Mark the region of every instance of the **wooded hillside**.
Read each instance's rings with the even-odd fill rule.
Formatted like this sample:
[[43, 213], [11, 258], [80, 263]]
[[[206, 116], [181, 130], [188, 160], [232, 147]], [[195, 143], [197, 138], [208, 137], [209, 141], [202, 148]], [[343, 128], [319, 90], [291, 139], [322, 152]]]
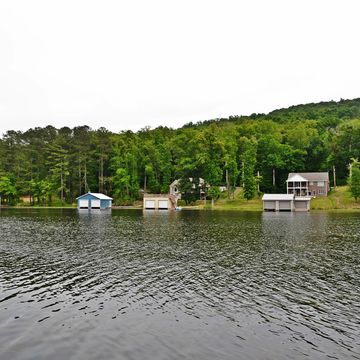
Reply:
[[245, 197], [250, 198], [256, 193], [258, 182], [261, 192], [275, 192], [284, 191], [288, 172], [308, 171], [330, 171], [335, 165], [338, 184], [344, 184], [348, 175], [348, 166], [350, 158], [360, 158], [360, 99], [352, 99], [294, 106], [286, 109], [276, 110], [268, 114], [256, 114], [204, 121], [195, 124], [191, 123], [177, 129], [162, 127], [154, 129], [145, 128], [137, 132], [126, 131], [116, 134], [102, 128], [94, 130], [86, 126], [55, 128], [51, 126], [30, 129], [24, 132], [10, 130], [0, 138], [0, 193], [5, 201], [15, 204], [22, 195], [31, 195], [34, 204], [51, 204], [56, 198], [71, 203], [78, 196], [86, 191], [103, 192], [114, 197], [116, 203], [129, 203], [141, 196], [141, 190], [157, 193], [162, 192], [167, 193], [171, 182], [175, 179], [183, 179], [183, 188], [187, 187], [185, 179], [202, 177], [213, 188], [207, 188], [210, 195], [216, 196], [216, 187], [222, 185], [231, 188], [244, 185]]

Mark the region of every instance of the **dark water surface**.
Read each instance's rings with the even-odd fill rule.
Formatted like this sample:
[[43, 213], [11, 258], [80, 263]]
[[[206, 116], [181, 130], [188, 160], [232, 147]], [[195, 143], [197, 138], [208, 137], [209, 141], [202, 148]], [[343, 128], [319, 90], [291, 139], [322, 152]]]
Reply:
[[118, 210], [111, 213], [79, 213], [75, 210], [47, 210], [1, 209], [0, 214], [0, 360], [35, 359], [207, 359], [360, 359], [360, 213], [278, 213], [208, 212], [150, 212]]

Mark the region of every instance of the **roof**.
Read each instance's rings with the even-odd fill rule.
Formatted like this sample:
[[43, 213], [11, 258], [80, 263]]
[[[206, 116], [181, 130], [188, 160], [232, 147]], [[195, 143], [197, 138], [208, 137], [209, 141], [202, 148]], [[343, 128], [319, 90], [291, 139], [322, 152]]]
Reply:
[[82, 195], [77, 198], [78, 199], [79, 199], [85, 196], [90, 195], [91, 195], [100, 200], [112, 200], [112, 198], [104, 194], [100, 193], [93, 193], [89, 192], [87, 193]]
[[294, 198], [294, 194], [264, 194], [262, 198], [263, 201], [271, 200], [269, 201], [283, 200], [287, 201], [295, 199]]
[[173, 181], [170, 185], [170, 187], [178, 186], [179, 182], [179, 180], [177, 179]]
[[[170, 185], [172, 188], [172, 186], [176, 186], [179, 185], [180, 181], [181, 183], [181, 179], [177, 179], [173, 181]], [[200, 185], [204, 184], [205, 180], [203, 178], [199, 178], [199, 185]], [[192, 182], [193, 182], [194, 179], [191, 177], [189, 177], [189, 181]]]
[[144, 196], [144, 198], [164, 198], [168, 199], [170, 195], [168, 194], [153, 194], [145, 193]]
[[296, 196], [294, 200], [297, 201], [311, 201], [312, 198], [311, 197], [301, 196]]
[[308, 181], [329, 181], [329, 176], [328, 172], [300, 172], [298, 173], [289, 173], [288, 177], [288, 181], [300, 181], [298, 180], [292, 180], [291, 178], [296, 175], [298, 175], [304, 178]]
[[294, 174], [291, 178], [289, 174], [289, 176], [287, 182], [306, 182], [309, 180], [305, 178], [298, 174]]

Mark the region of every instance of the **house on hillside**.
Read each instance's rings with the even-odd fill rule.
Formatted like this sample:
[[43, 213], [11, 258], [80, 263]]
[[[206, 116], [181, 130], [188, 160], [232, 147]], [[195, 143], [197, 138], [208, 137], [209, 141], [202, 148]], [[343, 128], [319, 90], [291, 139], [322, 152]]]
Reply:
[[[143, 210], [169, 210], [178, 209], [177, 203], [181, 198], [182, 193], [180, 191], [180, 180], [178, 179], [172, 182], [169, 187], [169, 194], [151, 194], [145, 193], [143, 196]], [[195, 193], [197, 189], [201, 198], [205, 193], [202, 188], [205, 184], [204, 180], [200, 178], [197, 186], [191, 177], [189, 178], [190, 184], [190, 191]], [[210, 185], [205, 185], [208, 187]]]
[[[193, 189], [189, 191], [194, 192], [195, 192], [198, 187], [199, 191], [200, 199], [203, 199], [205, 195], [204, 186], [208, 189], [210, 188], [210, 184], [205, 184], [205, 180], [203, 178], [199, 178], [199, 183], [197, 184], [195, 183], [193, 178], [189, 178], [189, 180], [192, 184], [191, 189]], [[181, 193], [179, 188], [180, 186], [180, 179], [175, 179], [170, 185], [169, 193], [177, 198], [177, 200], [181, 199]]]
[[179, 189], [180, 182], [177, 178], [177, 180], [174, 180], [170, 185], [169, 193], [174, 196], [178, 198], [176, 199], [181, 199], [181, 193]]
[[293, 194], [298, 197], [317, 196], [326, 196], [330, 190], [329, 176], [328, 172], [308, 172], [306, 173], [289, 173], [288, 178], [286, 181], [287, 185], [287, 194]]
[[113, 199], [104, 194], [100, 193], [90, 193], [89, 191], [89, 193], [81, 195], [76, 199], [77, 201], [77, 208], [80, 209], [85, 209], [89, 210], [94, 209], [106, 209], [111, 208]]

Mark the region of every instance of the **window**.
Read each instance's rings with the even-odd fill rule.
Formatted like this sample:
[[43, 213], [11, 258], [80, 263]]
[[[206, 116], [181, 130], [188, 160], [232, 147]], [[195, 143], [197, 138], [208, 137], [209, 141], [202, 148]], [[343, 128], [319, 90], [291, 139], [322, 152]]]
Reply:
[[324, 189], [318, 189], [318, 194], [320, 195], [325, 194], [325, 193]]
[[318, 181], [317, 184], [319, 187], [324, 187], [325, 184], [324, 181]]
[[314, 185], [314, 183], [315, 182], [311, 181], [310, 180], [309, 185]]

